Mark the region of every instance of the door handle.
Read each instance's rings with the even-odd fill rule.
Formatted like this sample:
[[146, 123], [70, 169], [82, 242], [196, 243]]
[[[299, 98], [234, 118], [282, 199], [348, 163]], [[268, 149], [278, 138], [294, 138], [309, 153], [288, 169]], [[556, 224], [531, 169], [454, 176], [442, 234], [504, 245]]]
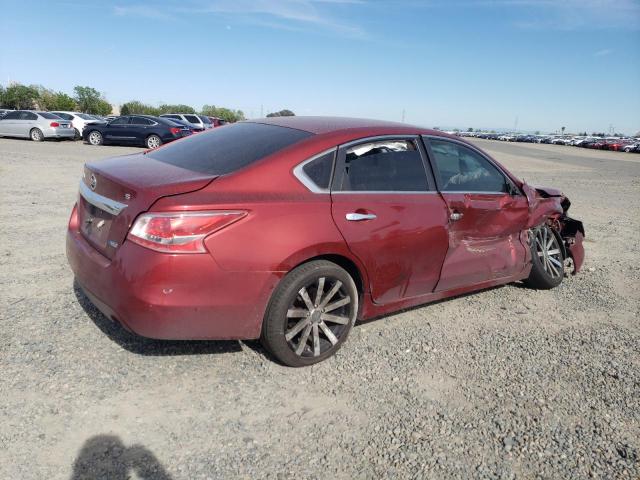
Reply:
[[378, 217], [374, 214], [370, 213], [370, 214], [355, 213], [351, 212], [353, 213], [347, 213], [346, 216], [346, 220], [351, 221], [358, 221], [373, 220], [377, 218]]
[[452, 212], [449, 217], [451, 221], [456, 221], [460, 220], [463, 216], [463, 213], [457, 212]]

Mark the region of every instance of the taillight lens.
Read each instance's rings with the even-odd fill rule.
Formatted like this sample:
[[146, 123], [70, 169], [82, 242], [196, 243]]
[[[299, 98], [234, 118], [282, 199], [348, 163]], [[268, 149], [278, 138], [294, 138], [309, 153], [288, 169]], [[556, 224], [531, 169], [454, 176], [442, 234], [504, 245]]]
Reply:
[[170, 253], [206, 253], [204, 242], [205, 237], [243, 218], [248, 213], [245, 211], [210, 211], [206, 212], [152, 213], [144, 214], [138, 217], [130, 231], [127, 238], [133, 242], [145, 247], [159, 252]]
[[170, 130], [173, 135], [178, 135], [180, 133], [181, 129], [177, 127], [171, 127]]
[[58, 127], [61, 125], [57, 122], [51, 122], [50, 125], [52, 127]]

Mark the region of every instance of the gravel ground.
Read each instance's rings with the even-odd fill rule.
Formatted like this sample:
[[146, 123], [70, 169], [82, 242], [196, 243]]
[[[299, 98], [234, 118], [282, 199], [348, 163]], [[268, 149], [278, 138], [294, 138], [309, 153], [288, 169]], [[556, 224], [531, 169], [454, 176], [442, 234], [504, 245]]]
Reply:
[[558, 186], [572, 199], [572, 215], [583, 219], [587, 230], [585, 270], [552, 291], [532, 291], [515, 284], [425, 306], [356, 326], [345, 348], [327, 362], [305, 369], [288, 369], [273, 362], [256, 342], [161, 342], [134, 337], [102, 317], [75, 288], [64, 254], [65, 229], [84, 161], [134, 151], [130, 148], [0, 139], [0, 317], [0, 479], [139, 478], [175, 479], [270, 478], [624, 478], [637, 479], [640, 474], [640, 288], [640, 155], [589, 151], [570, 147], [477, 141], [529, 183]]

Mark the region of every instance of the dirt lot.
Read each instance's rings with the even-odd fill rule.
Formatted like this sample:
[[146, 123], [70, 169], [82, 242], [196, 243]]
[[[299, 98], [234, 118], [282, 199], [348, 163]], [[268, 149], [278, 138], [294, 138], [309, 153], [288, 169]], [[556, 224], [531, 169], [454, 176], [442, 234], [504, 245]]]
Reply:
[[640, 217], [640, 155], [594, 151], [562, 146], [477, 142], [529, 183], [559, 186], [572, 200], [571, 214], [583, 219], [587, 230], [585, 271], [552, 291], [533, 291], [514, 284], [416, 309], [357, 326], [344, 349], [328, 362], [306, 369], [288, 369], [271, 361], [256, 342], [160, 342], [133, 337], [97, 313], [76, 290], [64, 254], [65, 229], [84, 161], [138, 150], [129, 148], [0, 139], [0, 369], [0, 479], [110, 478], [211, 479], [238, 477], [296, 478], [637, 478], [640, 474]]

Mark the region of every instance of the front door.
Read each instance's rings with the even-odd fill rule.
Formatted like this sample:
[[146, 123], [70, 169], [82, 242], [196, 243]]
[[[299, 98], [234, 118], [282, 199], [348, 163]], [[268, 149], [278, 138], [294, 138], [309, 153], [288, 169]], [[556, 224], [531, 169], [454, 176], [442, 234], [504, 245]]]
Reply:
[[529, 212], [527, 199], [507, 176], [492, 162], [477, 150], [453, 140], [431, 137], [425, 139], [440, 192], [448, 207], [448, 249], [436, 291], [444, 291], [479, 284], [490, 280], [504, 278], [517, 274], [525, 268], [526, 252], [527, 247], [525, 233]]
[[447, 248], [447, 207], [435, 189], [435, 183], [428, 171], [423, 148], [418, 137], [386, 137], [366, 140], [343, 147], [339, 151], [331, 194], [333, 219], [346, 241], [350, 250], [365, 266], [370, 282], [369, 286], [374, 302], [382, 304], [432, 292], [436, 285]]
[[115, 119], [108, 123], [104, 130], [104, 136], [105, 140], [118, 143], [131, 143], [136, 139], [132, 135], [129, 129], [129, 125], [130, 117], [126, 116], [122, 116]]

